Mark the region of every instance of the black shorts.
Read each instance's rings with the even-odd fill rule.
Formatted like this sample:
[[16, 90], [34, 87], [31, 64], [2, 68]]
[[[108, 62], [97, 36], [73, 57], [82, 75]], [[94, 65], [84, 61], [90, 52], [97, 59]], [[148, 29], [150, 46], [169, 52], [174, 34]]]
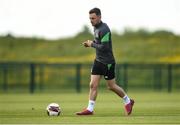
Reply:
[[94, 75], [103, 75], [105, 79], [106, 80], [110, 80], [115, 78], [115, 63], [111, 64], [104, 64], [95, 60], [91, 70], [91, 74]]

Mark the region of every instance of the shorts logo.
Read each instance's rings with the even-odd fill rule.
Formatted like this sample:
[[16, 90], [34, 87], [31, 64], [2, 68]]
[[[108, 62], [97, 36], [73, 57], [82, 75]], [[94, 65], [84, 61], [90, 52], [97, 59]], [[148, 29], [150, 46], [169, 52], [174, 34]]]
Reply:
[[105, 76], [105, 78], [108, 78], [108, 76]]

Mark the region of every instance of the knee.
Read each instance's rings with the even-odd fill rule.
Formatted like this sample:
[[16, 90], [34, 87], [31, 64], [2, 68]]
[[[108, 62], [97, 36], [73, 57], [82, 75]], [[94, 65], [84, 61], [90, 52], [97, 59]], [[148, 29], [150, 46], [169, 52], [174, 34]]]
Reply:
[[90, 89], [96, 90], [98, 86], [97, 85], [95, 82], [90, 82]]

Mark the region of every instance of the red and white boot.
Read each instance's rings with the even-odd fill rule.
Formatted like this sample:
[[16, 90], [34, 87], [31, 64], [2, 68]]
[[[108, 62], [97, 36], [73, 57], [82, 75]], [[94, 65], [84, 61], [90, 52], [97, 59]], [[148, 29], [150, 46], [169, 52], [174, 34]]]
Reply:
[[126, 114], [129, 115], [132, 113], [133, 106], [135, 102], [134, 101], [133, 99], [130, 99], [130, 103], [126, 104], [125, 106]]
[[86, 109], [84, 109], [84, 110], [76, 113], [76, 115], [93, 115], [93, 110], [92, 112]]

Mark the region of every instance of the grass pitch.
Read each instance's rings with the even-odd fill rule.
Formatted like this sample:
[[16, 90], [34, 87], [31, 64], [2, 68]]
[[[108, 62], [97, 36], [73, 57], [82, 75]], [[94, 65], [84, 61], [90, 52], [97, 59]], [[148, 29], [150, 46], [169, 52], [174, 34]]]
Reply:
[[[92, 116], [76, 116], [75, 113], [76, 112], [87, 106], [88, 98], [87, 93], [83, 93], [79, 94], [75, 93], [45, 94], [44, 93], [40, 94], [0, 94], [0, 124], [60, 124], [180, 124], [180, 102], [179, 93], [169, 93], [171, 94], [165, 93], [144, 93], [146, 92], [138, 93], [129, 93], [129, 96], [135, 99], [135, 104], [133, 112], [131, 116], [124, 116], [124, 109], [123, 104], [121, 99], [113, 93], [104, 91], [106, 92], [100, 92], [97, 99], [95, 109], [95, 114]], [[46, 111], [46, 107], [50, 102], [55, 102], [59, 104], [62, 109], [62, 114], [57, 117], [51, 117], [47, 116]]]

